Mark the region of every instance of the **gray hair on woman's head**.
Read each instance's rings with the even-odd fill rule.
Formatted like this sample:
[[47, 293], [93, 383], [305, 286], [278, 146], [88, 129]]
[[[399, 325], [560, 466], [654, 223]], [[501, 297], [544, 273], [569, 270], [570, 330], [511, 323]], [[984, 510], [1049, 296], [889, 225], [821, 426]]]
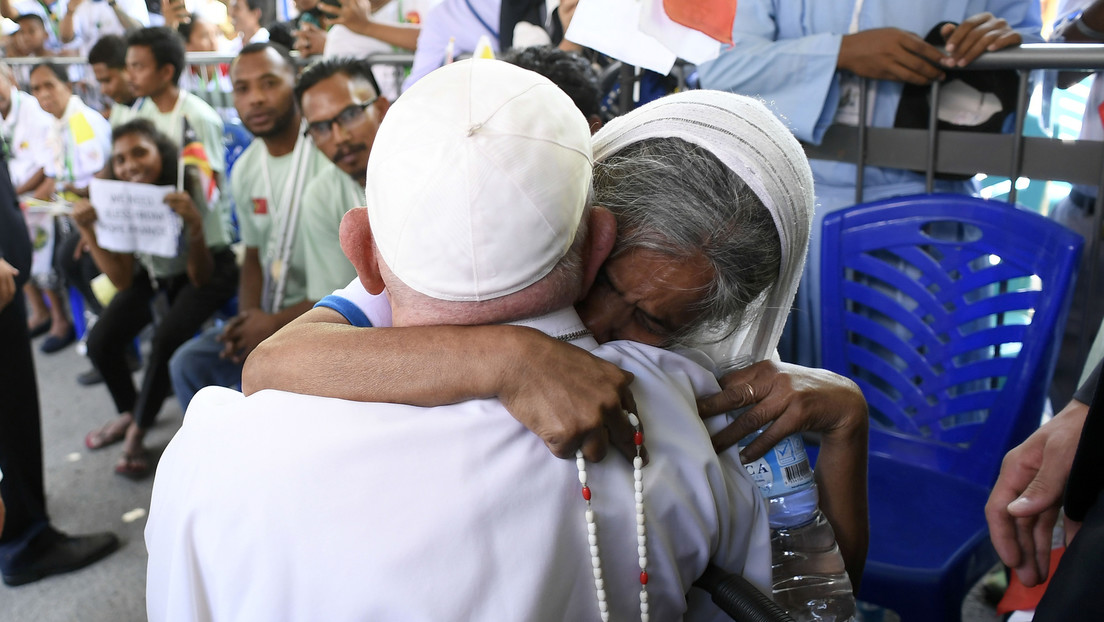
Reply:
[[740, 327], [745, 310], [778, 278], [782, 252], [780, 239], [770, 212], [740, 177], [706, 149], [679, 138], [649, 138], [630, 144], [594, 165], [595, 203], [609, 209], [618, 219], [618, 241], [611, 258], [641, 248], [678, 259], [705, 258], [715, 274], [697, 306], [698, 320], [672, 337], [676, 341], [685, 341], [707, 328], [723, 327], [720, 339]]

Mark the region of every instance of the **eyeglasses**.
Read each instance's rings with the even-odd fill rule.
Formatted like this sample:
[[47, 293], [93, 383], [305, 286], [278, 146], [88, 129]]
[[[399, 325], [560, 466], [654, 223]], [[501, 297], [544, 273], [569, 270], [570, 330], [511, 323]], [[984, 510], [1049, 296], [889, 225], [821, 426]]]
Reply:
[[345, 108], [335, 117], [310, 123], [304, 132], [304, 136], [311, 136], [316, 142], [329, 140], [332, 135], [332, 127], [335, 123], [341, 126], [342, 130], [347, 130], [364, 120], [366, 108], [372, 106], [378, 97], [363, 103], [352, 104]]

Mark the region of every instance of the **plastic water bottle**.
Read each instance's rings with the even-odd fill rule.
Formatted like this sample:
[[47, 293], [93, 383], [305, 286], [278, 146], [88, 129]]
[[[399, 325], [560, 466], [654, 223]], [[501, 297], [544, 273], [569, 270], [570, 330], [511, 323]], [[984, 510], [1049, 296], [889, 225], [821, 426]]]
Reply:
[[[818, 508], [818, 492], [801, 435], [795, 434], [784, 439], [763, 457], [744, 465], [768, 503], [768, 518], [771, 530], [773, 592], [774, 600], [799, 622], [844, 622], [856, 619], [856, 606], [851, 584], [831, 526]], [[741, 449], [757, 437], [760, 432], [756, 432], [738, 443]]]

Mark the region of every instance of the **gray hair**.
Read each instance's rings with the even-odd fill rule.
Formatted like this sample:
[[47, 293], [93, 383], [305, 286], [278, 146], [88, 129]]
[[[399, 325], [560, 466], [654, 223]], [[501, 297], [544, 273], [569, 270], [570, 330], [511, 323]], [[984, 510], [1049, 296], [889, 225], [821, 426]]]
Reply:
[[706, 149], [679, 138], [652, 138], [636, 141], [594, 165], [595, 204], [608, 208], [618, 219], [618, 239], [610, 258], [638, 249], [653, 251], [677, 259], [687, 259], [702, 254], [714, 271], [714, 278], [695, 309], [699, 312], [697, 320], [671, 337], [675, 341], [687, 341], [707, 328], [721, 328], [720, 340], [738, 329], [749, 306], [778, 279], [782, 255], [778, 232], [768, 209], [739, 176]]

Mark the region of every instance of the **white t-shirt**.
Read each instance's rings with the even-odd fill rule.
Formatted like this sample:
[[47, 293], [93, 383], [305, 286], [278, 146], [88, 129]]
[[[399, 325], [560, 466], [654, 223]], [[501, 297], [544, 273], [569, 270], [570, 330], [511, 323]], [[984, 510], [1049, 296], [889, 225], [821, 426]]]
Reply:
[[[85, 0], [77, 8], [73, 16], [74, 36], [78, 44], [81, 56], [86, 56], [94, 44], [104, 35], [125, 35], [126, 30], [113, 9], [105, 0]], [[148, 10], [143, 0], [116, 0], [119, 8], [129, 16], [145, 26], [150, 24]]]
[[[327, 33], [323, 57], [343, 56], [365, 57], [373, 54], [403, 51], [380, 40], [353, 32], [343, 25], [338, 24], [331, 27]], [[442, 0], [392, 0], [372, 15], [373, 20], [387, 24], [416, 23]], [[373, 67], [373, 74], [381, 90], [381, 95], [392, 101], [398, 97], [403, 78], [403, 71], [397, 71], [394, 66], [381, 65]]]
[[[150, 621], [236, 619], [263, 620], [586, 620], [599, 620], [583, 500], [575, 460], [559, 460], [493, 398], [434, 408], [353, 402], [272, 391], [250, 395], [210, 386], [196, 394], [181, 428], [160, 458], [145, 536], [148, 550], [147, 607]], [[718, 458], [696, 409], [695, 395], [718, 391], [716, 380], [704, 368], [677, 354], [626, 341], [598, 346], [591, 337], [572, 342], [636, 375], [632, 388], [646, 433], [651, 462], [643, 469], [651, 619], [727, 619], [692, 583], [710, 563], [743, 575], [764, 591], [770, 586], [770, 543], [764, 501], [732, 451]], [[603, 462], [586, 466], [611, 619], [637, 619], [639, 612], [638, 540], [632, 465], [613, 451]], [[564, 338], [583, 326], [571, 308], [524, 323]]]
[[77, 95], [72, 95], [61, 119], [56, 119], [45, 141], [51, 157], [44, 169], [46, 176], [55, 178], [60, 183], [69, 183], [78, 188], [86, 188], [94, 175], [103, 169], [108, 162], [111, 151], [111, 125], [102, 115], [89, 107]]
[[4, 140], [10, 145], [11, 151], [8, 167], [13, 186], [17, 188], [28, 181], [36, 171], [46, 168], [50, 164], [51, 152], [44, 137], [49, 134], [54, 125], [54, 117], [42, 109], [35, 98], [13, 87], [11, 93], [11, 108], [7, 117], [0, 118], [0, 128]]

